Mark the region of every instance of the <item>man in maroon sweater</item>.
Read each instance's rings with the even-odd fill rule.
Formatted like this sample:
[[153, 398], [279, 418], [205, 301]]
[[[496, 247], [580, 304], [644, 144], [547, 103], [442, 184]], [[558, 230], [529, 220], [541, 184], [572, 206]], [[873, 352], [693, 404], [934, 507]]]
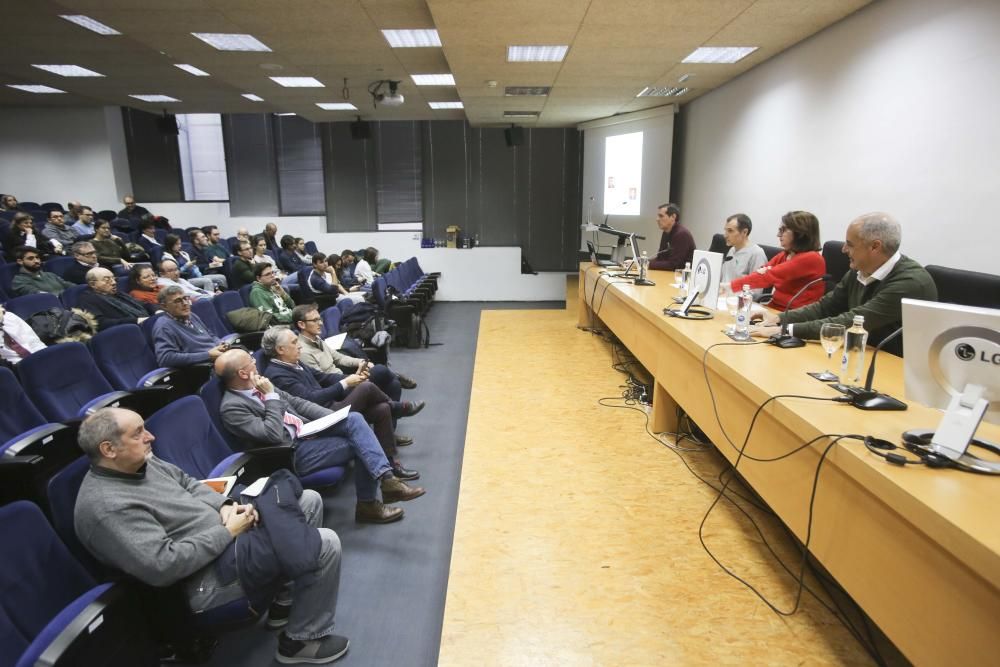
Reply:
[[666, 270], [676, 270], [683, 269], [686, 263], [692, 261], [693, 253], [696, 248], [694, 240], [689, 230], [679, 223], [679, 207], [671, 203], [659, 205], [657, 213], [657, 225], [662, 231], [660, 245], [656, 256], [652, 258], [649, 264], [649, 269]]

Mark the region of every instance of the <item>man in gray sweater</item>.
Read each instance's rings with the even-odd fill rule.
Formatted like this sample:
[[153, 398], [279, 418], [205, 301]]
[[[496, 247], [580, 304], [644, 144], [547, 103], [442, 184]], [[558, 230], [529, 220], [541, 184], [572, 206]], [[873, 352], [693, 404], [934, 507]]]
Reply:
[[[82, 482], [75, 508], [75, 530], [82, 544], [100, 561], [153, 586], [182, 585], [193, 611], [200, 612], [249, 596], [238, 579], [226, 581], [218, 564], [233, 561], [236, 537], [255, 528], [258, 518], [253, 505], [240, 505], [209, 488], [172, 465], [152, 456], [153, 435], [146, 431], [142, 417], [127, 409], [105, 408], [88, 417], [79, 428], [79, 445], [90, 460], [91, 468]], [[349, 641], [333, 633], [340, 572], [341, 552], [339, 537], [330, 529], [322, 528], [323, 504], [319, 494], [305, 489], [298, 501], [306, 521], [319, 532], [321, 545], [313, 571], [307, 573], [291, 590], [286, 587], [270, 607], [268, 627], [287, 627], [279, 639], [277, 661], [287, 664], [319, 664], [332, 662], [347, 652]]]

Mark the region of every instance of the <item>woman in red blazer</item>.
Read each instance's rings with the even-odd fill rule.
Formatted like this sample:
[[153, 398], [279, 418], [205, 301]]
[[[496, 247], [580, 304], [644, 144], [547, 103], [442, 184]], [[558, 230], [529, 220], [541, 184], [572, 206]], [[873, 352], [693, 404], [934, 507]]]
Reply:
[[[733, 280], [730, 285], [734, 292], [739, 292], [744, 284], [754, 288], [774, 287], [770, 306], [781, 311], [786, 310], [792, 297], [809, 282], [823, 276], [826, 272], [824, 259], [819, 251], [820, 246], [819, 221], [813, 214], [803, 211], [791, 211], [782, 216], [782, 223], [778, 230], [778, 238], [782, 250], [764, 266], [746, 276]], [[800, 295], [793, 305], [797, 308], [818, 301], [825, 293], [824, 282], [817, 282]]]

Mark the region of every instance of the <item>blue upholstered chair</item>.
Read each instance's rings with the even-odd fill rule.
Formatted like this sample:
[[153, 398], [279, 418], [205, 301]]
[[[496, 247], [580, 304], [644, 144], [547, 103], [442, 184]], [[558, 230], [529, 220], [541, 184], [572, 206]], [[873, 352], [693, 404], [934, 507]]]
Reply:
[[7, 301], [4, 305], [6, 310], [13, 313], [22, 319], [27, 320], [33, 314], [53, 308], [61, 309], [63, 305], [59, 298], [55, 295], [48, 293], [38, 293], [13, 298]]

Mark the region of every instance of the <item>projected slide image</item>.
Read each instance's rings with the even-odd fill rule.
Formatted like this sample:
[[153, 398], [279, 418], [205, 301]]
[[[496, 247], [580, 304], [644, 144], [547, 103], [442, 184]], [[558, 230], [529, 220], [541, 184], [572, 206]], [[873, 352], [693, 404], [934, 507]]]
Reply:
[[605, 142], [604, 215], [640, 215], [642, 168], [642, 154], [643, 132], [606, 137]]

